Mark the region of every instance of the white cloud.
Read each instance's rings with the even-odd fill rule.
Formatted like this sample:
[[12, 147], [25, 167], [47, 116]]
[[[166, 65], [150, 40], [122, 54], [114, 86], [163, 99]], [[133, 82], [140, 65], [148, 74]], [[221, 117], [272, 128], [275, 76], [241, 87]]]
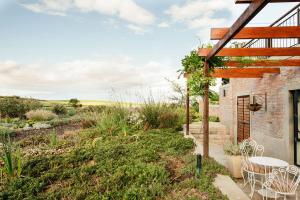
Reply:
[[155, 20], [155, 16], [150, 12], [137, 4], [132, 0], [108, 0], [110, 1], [104, 0], [41, 0], [37, 3], [27, 4], [21, 4], [26, 8], [34, 12], [43, 13], [55, 15], [65, 16], [70, 9], [74, 9], [80, 12], [98, 12], [98, 13], [110, 16], [115, 16], [121, 19], [134, 24], [142, 26], [149, 25], [153, 24]]
[[93, 98], [107, 96], [107, 93], [113, 88], [117, 93], [127, 91], [135, 94], [142, 90], [152, 89], [152, 90], [165, 92], [170, 90], [169, 85], [166, 81], [165, 77], [176, 79], [176, 69], [170, 65], [159, 62], [151, 61], [145, 64], [135, 64], [131, 58], [122, 56], [113, 58], [101, 58], [93, 60], [78, 60], [54, 64], [41, 63], [29, 64], [21, 64], [14, 61], [0, 61], [0, 90], [3, 95], [9, 95], [13, 94], [18, 95], [39, 97], [51, 99], [64, 98], [68, 98], [67, 95], [76, 96], [83, 98]]
[[138, 35], [142, 35], [146, 33], [147, 31], [144, 27], [138, 26], [132, 24], [128, 24], [130, 25], [127, 25], [127, 28], [131, 30], [136, 34]]
[[163, 28], [168, 28], [170, 26], [169, 23], [165, 22], [160, 22], [162, 23], [158, 24], [158, 27]]
[[[166, 14], [170, 16], [171, 21], [185, 24], [189, 28], [198, 30], [198, 34], [201, 38], [208, 39], [209, 29], [209, 28], [214, 27], [222, 27], [226, 26], [232, 17], [235, 13], [241, 10], [235, 11], [234, 4], [234, 0], [186, 0], [186, 2], [182, 4], [178, 4], [172, 5], [167, 11], [166, 9]], [[208, 34], [203, 35], [204, 32]]]

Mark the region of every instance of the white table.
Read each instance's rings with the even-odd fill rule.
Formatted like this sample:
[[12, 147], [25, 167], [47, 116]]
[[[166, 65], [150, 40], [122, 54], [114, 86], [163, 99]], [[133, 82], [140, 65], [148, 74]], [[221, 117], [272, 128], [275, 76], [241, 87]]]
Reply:
[[[268, 157], [259, 156], [255, 157], [250, 157], [249, 160], [252, 163], [256, 165], [262, 166], [273, 169], [276, 168], [284, 168], [289, 166], [289, 164], [285, 161], [276, 158]], [[266, 196], [267, 192], [269, 198], [274, 198], [275, 196], [276, 195], [272, 193], [274, 192], [267, 191], [263, 189], [260, 189], [256, 191], [262, 195], [262, 196]], [[253, 185], [252, 188], [252, 196], [255, 189], [255, 185]], [[255, 184], [255, 180], [254, 183], [252, 184]], [[270, 173], [272, 171], [271, 169]]]
[[262, 157], [259, 156], [255, 157], [250, 157], [249, 160], [251, 163], [256, 164], [262, 166], [271, 167], [273, 168], [288, 167], [289, 164], [285, 161], [275, 158], [269, 157]]

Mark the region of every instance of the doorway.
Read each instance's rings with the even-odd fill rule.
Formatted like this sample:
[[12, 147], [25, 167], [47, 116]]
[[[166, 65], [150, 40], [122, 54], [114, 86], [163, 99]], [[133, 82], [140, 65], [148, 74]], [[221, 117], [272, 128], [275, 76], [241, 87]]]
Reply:
[[300, 112], [300, 108], [299, 104], [300, 100], [300, 90], [294, 90], [292, 91], [293, 99], [293, 122], [294, 126], [293, 130], [294, 142], [294, 164], [299, 167], [300, 167], [300, 157], [299, 153], [300, 147], [300, 133], [299, 129], [300, 125], [300, 115], [299, 117]]
[[250, 100], [250, 96], [248, 95], [246, 96], [238, 96], [237, 101], [237, 142], [239, 143], [246, 139], [248, 139], [250, 136], [250, 112], [249, 108]]

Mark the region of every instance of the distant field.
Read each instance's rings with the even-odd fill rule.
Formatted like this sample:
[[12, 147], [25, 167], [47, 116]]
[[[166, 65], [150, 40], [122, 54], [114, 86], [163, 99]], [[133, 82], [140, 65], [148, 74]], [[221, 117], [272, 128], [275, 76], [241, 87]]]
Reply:
[[[105, 105], [110, 105], [119, 104], [120, 102], [109, 101], [99, 100], [80, 100], [80, 104], [82, 104], [84, 106], [88, 106]], [[70, 100], [46, 100], [41, 102], [45, 105], [43, 106], [49, 106], [55, 104], [63, 104], [67, 105], [69, 101]], [[140, 105], [136, 103], [123, 102], [120, 104], [124, 105], [129, 106], [136, 106]]]

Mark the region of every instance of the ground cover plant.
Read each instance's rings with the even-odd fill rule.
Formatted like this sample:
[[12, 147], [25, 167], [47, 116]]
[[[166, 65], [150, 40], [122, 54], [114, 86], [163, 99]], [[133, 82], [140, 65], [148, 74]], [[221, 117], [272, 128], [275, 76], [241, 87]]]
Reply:
[[143, 130], [148, 121], [143, 120], [142, 109], [135, 109], [119, 106], [91, 109], [81, 114], [90, 123], [87, 129], [76, 131], [70, 131], [59, 134], [53, 130], [49, 135], [34, 135], [15, 141], [13, 146], [19, 148], [12, 148], [11, 157], [22, 154], [22, 168], [18, 170], [19, 174], [10, 178], [7, 173], [3, 173], [0, 188], [0, 199], [7, 199], [118, 199], [226, 199], [212, 184], [214, 178], [217, 173], [228, 173], [212, 159], [204, 160], [202, 174], [196, 174], [196, 157], [192, 154], [194, 146], [193, 140], [184, 138], [182, 134], [175, 130], [178, 124], [178, 109], [168, 108], [165, 115], [159, 114], [155, 120], [159, 128], [162, 120], [167, 122], [168, 129], [151, 129]]

